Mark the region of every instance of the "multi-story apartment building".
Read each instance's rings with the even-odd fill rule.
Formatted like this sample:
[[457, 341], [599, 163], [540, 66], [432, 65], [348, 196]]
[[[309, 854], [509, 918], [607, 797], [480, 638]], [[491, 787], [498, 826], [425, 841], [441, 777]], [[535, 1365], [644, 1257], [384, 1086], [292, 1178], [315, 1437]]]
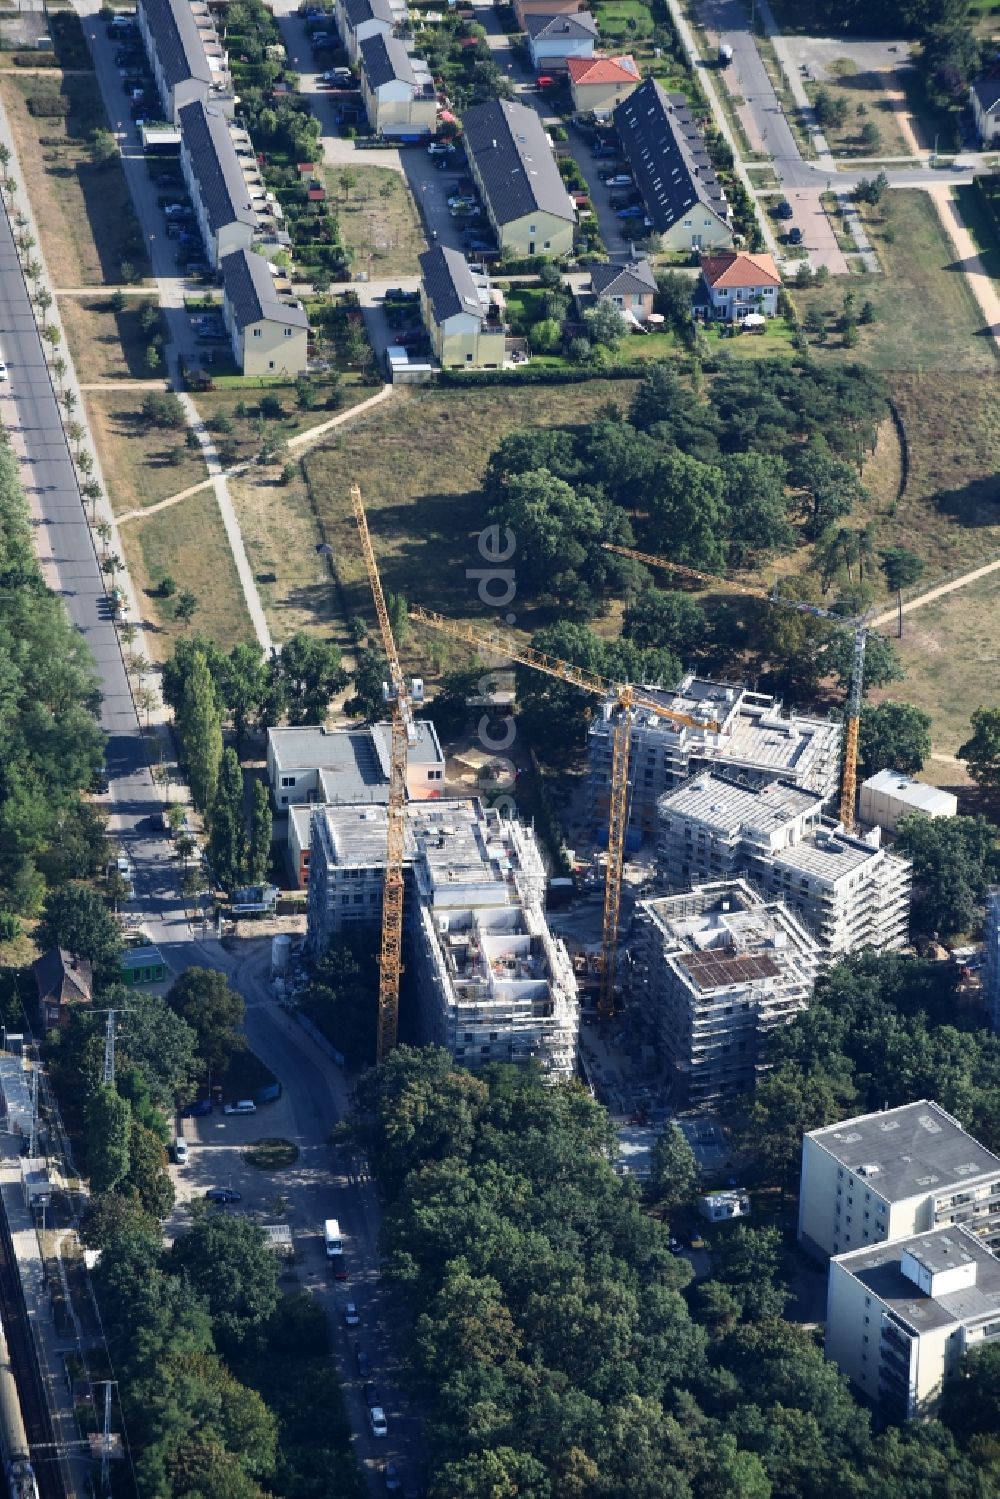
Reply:
[[884, 950], [902, 947], [907, 939], [911, 877], [911, 864], [880, 847], [878, 830], [864, 838], [848, 835], [823, 816], [820, 796], [777, 781], [756, 788], [734, 784], [722, 775], [700, 773], [660, 798], [657, 852], [660, 872], [668, 887], [681, 890], [706, 880], [744, 876], [770, 894], [781, 897], [817, 938], [827, 959], [867, 947]]
[[260, 224], [236, 146], [225, 117], [215, 108], [196, 102], [184, 106], [179, 113], [181, 133], [181, 166], [192, 201], [208, 261], [215, 270], [228, 254], [250, 249]]
[[862, 1116], [809, 1132], [803, 1138], [798, 1235], [801, 1246], [816, 1257], [837, 1255], [875, 1244], [893, 1243], [931, 1230], [963, 1227], [990, 1246], [1000, 1244], [1000, 1159], [966, 1132], [958, 1122], [934, 1102], [923, 1100], [878, 1113]]
[[192, 102], [212, 103], [230, 117], [235, 107], [226, 54], [219, 40], [207, 6], [190, 0], [139, 0], [137, 21], [166, 119], [176, 125], [181, 107]]
[[643, 957], [639, 991], [646, 1021], [671, 1080], [673, 1101], [679, 1106], [703, 1107], [752, 1088], [757, 1077], [761, 1039], [768, 1031], [791, 1020], [810, 1002], [821, 954], [815, 940], [779, 900], [766, 901], [743, 880], [727, 880], [697, 887], [688, 893], [639, 902], [638, 914], [643, 926]]
[[926, 1232], [844, 1254], [831, 1260], [828, 1291], [826, 1353], [886, 1420], [895, 1422], [936, 1415], [945, 1385], [961, 1373], [963, 1354], [1000, 1336], [1000, 1261], [972, 1234], [962, 1227]]
[[[532, 831], [469, 798], [428, 804], [410, 804], [407, 808], [404, 923], [407, 984], [417, 1007], [421, 1038], [445, 1046], [462, 1065], [474, 1067], [493, 1061], [536, 1062], [553, 1078], [570, 1078], [575, 1065], [579, 1023], [578, 988], [564, 943], [550, 935], [544, 916], [545, 869]], [[385, 806], [330, 806], [318, 808], [313, 815], [309, 889], [309, 943], [318, 952], [335, 935], [360, 927], [377, 927], [380, 920], [386, 843]]]
[[[780, 701], [770, 695], [754, 692], [741, 685], [716, 682], [688, 674], [675, 691], [645, 686], [642, 694], [670, 710], [695, 720], [695, 726], [683, 725], [647, 712], [635, 714], [630, 739], [630, 827], [633, 843], [655, 834], [657, 798], [699, 769], [725, 765], [731, 776], [754, 786], [779, 779], [815, 793], [822, 802], [835, 795], [839, 776], [841, 728], [837, 723], [795, 715], [783, 716]], [[619, 714], [616, 699], [607, 699], [592, 722], [589, 733], [587, 792], [588, 813], [596, 826], [606, 826], [614, 730]]]

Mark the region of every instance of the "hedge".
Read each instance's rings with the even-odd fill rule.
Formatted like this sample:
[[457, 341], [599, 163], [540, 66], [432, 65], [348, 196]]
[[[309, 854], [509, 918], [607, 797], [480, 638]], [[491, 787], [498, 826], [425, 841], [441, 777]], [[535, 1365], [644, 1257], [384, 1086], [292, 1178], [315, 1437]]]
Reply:
[[641, 380], [649, 374], [650, 366], [648, 361], [602, 367], [582, 367], [569, 369], [528, 364], [511, 370], [442, 370], [438, 378], [440, 384], [459, 386], [536, 385], [557, 385], [583, 383], [592, 380]]

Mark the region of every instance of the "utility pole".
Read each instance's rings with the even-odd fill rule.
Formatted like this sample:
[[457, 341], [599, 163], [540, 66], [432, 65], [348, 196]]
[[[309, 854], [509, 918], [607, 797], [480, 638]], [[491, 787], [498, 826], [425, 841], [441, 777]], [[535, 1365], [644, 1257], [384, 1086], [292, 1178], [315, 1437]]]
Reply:
[[93, 1013], [107, 1013], [107, 1022], [103, 1078], [104, 1085], [113, 1087], [115, 1080], [115, 1042], [116, 1036], [115, 1019], [117, 1015], [131, 1012], [131, 1007], [109, 1008], [106, 1012], [97, 1011]]

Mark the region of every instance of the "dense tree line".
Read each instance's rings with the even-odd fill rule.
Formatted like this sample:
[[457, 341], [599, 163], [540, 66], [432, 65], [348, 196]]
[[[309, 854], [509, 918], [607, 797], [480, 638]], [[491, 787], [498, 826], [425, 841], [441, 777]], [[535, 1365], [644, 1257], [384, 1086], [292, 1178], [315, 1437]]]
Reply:
[[443, 1051], [398, 1049], [383, 1066], [361, 1079], [350, 1130], [365, 1143], [386, 1193], [385, 1244], [388, 1273], [408, 1314], [410, 1363], [415, 1386], [430, 1413], [432, 1499], [490, 1499], [499, 1494], [539, 1499], [854, 1499], [873, 1491], [890, 1499], [984, 1499], [990, 1491], [988, 1455], [961, 1445], [942, 1424], [874, 1435], [869, 1417], [805, 1331], [780, 1319], [786, 1295], [779, 1276], [775, 1233], [743, 1229], [719, 1248], [712, 1281], [694, 1290], [688, 1263], [669, 1254], [666, 1227], [645, 1214], [635, 1184], [613, 1172], [614, 1139], [607, 1114], [576, 1085], [549, 1087], [535, 1074], [498, 1066], [476, 1077], [456, 1068]]

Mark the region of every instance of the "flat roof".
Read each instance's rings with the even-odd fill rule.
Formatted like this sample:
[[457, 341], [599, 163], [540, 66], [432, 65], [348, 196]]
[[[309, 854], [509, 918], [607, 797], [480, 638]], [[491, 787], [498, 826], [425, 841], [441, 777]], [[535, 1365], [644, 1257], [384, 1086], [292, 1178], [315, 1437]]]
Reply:
[[818, 811], [823, 804], [820, 795], [778, 781], [770, 782], [757, 789], [737, 785], [720, 776], [701, 771], [658, 799], [659, 815], [673, 813], [695, 819], [719, 831], [735, 831], [742, 828], [750, 829], [762, 835], [777, 831], [799, 816]]
[[828, 829], [817, 829], [792, 846], [776, 851], [774, 855], [775, 868], [834, 882], [842, 877], [863, 867], [883, 851], [843, 834], [835, 834]]
[[896, 1108], [859, 1117], [809, 1132], [808, 1138], [824, 1148], [849, 1171], [862, 1177], [882, 1198], [894, 1203], [992, 1176], [1000, 1180], [1000, 1159], [966, 1132], [957, 1121], [933, 1101], [923, 1100]]
[[956, 796], [937, 787], [925, 784], [895, 770], [884, 769], [863, 782], [861, 789], [881, 793], [913, 806], [915, 810], [946, 812], [955, 810], [957, 806]]
[[[380, 775], [387, 777], [391, 742], [391, 725], [384, 723], [357, 729], [328, 729], [317, 726], [310, 726], [268, 729], [268, 743], [280, 771], [310, 770], [346, 772], [355, 766], [365, 786], [380, 780], [379, 766], [385, 766]], [[408, 764], [436, 767], [444, 764], [444, 757], [433, 721], [420, 719], [415, 721], [417, 741], [408, 747]]]
[[[960, 1226], [951, 1226], [838, 1256], [835, 1260], [876, 1296], [910, 1328], [919, 1333], [993, 1316], [1000, 1310], [1000, 1262], [977, 1237]], [[934, 1296], [926, 1295], [900, 1268], [906, 1250], [934, 1272], [962, 1264], [976, 1263], [976, 1283]]]

